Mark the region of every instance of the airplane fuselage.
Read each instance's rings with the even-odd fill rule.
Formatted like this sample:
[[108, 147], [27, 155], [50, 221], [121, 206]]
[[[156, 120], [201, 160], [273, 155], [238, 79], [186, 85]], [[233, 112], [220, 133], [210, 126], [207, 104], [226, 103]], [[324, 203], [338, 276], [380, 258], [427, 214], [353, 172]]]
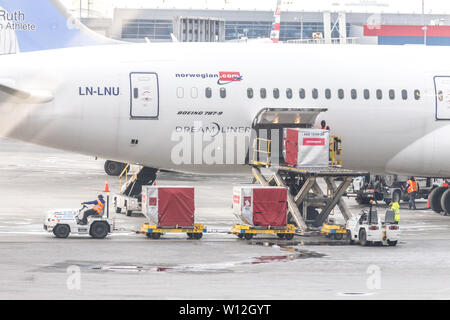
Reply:
[[201, 134], [206, 145], [216, 138], [228, 135], [249, 136], [255, 116], [262, 108], [328, 108], [317, 120], [325, 119], [331, 128], [332, 134], [343, 137], [343, 163], [346, 168], [420, 176], [450, 176], [449, 112], [450, 70], [446, 63], [450, 48], [369, 46], [333, 46], [319, 45], [170, 43], [166, 44], [125, 45], [64, 49], [0, 57], [0, 80], [14, 81], [17, 87], [52, 92], [53, 102], [25, 104], [4, 92], [0, 93], [0, 135], [69, 151], [120, 161], [137, 163], [151, 167], [201, 173], [231, 173], [248, 169], [245, 165], [233, 163], [216, 164], [193, 152], [190, 163], [174, 162], [174, 150], [180, 142], [179, 136]]

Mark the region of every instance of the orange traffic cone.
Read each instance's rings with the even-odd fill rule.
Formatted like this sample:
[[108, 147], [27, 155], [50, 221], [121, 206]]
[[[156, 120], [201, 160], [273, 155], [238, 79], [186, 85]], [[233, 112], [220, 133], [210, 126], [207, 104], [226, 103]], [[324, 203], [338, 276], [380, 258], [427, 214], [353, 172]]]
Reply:
[[108, 182], [109, 181], [105, 181], [105, 187], [104, 191], [105, 193], [109, 193], [110, 191], [109, 185]]
[[430, 209], [430, 200], [428, 197], [427, 204], [426, 208], [429, 209]]

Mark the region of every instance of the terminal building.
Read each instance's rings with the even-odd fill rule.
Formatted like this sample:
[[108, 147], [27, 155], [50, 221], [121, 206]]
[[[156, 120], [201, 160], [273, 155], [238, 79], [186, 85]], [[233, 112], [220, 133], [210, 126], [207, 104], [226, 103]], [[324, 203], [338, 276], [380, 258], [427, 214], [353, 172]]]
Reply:
[[[327, 43], [345, 43], [402, 45], [407, 44], [450, 45], [450, 10], [434, 7], [428, 8], [419, 1], [407, 1], [355, 1], [348, 4], [332, 1], [292, 1], [282, 1], [281, 12], [280, 41], [284, 42]], [[111, 13], [108, 18], [89, 15], [89, 8], [77, 7], [78, 1], [74, 0], [73, 12], [79, 11], [83, 22], [92, 28], [113, 38], [126, 41], [137, 42], [149, 41], [154, 42], [173, 41], [171, 34], [175, 34], [180, 41], [238, 41], [261, 38], [269, 38], [276, 4], [274, 0], [249, 1], [244, 5], [242, 1], [232, 0], [193, 0], [191, 8], [185, 8], [184, 2], [173, 0], [157, 1], [142, 8], [135, 8], [115, 6], [104, 10]], [[213, 35], [208, 37], [181, 35], [181, 33], [198, 33], [205, 28], [206, 21], [211, 21], [207, 28]], [[185, 29], [180, 28], [184, 23]], [[102, 2], [102, 6], [107, 6]]]

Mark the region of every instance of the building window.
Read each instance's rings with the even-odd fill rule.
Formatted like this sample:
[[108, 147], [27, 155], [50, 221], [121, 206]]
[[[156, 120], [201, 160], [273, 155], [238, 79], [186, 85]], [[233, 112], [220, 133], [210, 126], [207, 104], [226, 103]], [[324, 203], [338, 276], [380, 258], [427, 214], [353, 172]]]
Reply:
[[415, 90], [414, 92], [414, 96], [415, 100], [420, 100], [421, 96], [420, 90]]
[[224, 88], [220, 88], [220, 97], [222, 98], [226, 98], [226, 89]]
[[212, 89], [209, 87], [208, 86], [205, 90], [205, 94], [206, 98], [211, 98], [212, 96]]
[[299, 96], [301, 99], [305, 99], [306, 95], [305, 89], [300, 89], [299, 92]]
[[408, 95], [407, 90], [402, 90], [402, 98], [403, 100], [407, 100], [408, 99]]
[[318, 99], [318, 89], [314, 88], [312, 91], [312, 95], [314, 99]]
[[198, 96], [198, 89], [196, 87], [192, 87], [191, 90], [191, 98], [196, 99]]
[[247, 95], [249, 99], [252, 99], [254, 95], [253, 89], [252, 88], [248, 88], [247, 91]]
[[352, 89], [351, 92], [351, 97], [353, 100], [357, 99], [357, 91], [356, 89]]
[[326, 89], [325, 91], [325, 95], [326, 99], [330, 99], [331, 97], [331, 90], [330, 89]]
[[389, 89], [389, 98], [392, 100], [396, 99], [395, 98], [395, 90], [391, 89], [390, 91]]
[[370, 93], [368, 89], [364, 89], [364, 99], [368, 100], [369, 98], [370, 100]]
[[267, 97], [267, 93], [265, 88], [261, 88], [260, 91], [260, 96], [263, 100], [264, 99]]
[[381, 100], [383, 95], [382, 92], [382, 90], [378, 89], [376, 92], [376, 96], [378, 100]]
[[286, 95], [288, 99], [292, 99], [293, 95], [292, 89], [288, 88], [287, 90], [286, 88]]
[[273, 88], [273, 96], [276, 100], [277, 99], [281, 96], [280, 95], [279, 89], [275, 88], [274, 90]]
[[339, 99], [344, 99], [344, 90], [343, 89], [339, 89], [338, 91], [338, 95]]

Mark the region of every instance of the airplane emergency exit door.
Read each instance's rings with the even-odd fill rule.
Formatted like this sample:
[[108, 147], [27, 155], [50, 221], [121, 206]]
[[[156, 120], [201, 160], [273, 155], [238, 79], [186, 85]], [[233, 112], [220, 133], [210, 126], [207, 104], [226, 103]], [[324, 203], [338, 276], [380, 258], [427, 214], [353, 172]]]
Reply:
[[450, 120], [450, 76], [436, 76], [434, 79], [435, 84], [436, 114], [436, 120]]
[[146, 118], [151, 119], [158, 118], [159, 114], [159, 90], [158, 75], [155, 73], [148, 72], [150, 73], [130, 73], [131, 94], [130, 113], [131, 118], [139, 118], [137, 119]]

